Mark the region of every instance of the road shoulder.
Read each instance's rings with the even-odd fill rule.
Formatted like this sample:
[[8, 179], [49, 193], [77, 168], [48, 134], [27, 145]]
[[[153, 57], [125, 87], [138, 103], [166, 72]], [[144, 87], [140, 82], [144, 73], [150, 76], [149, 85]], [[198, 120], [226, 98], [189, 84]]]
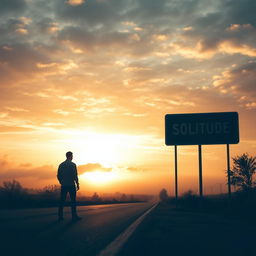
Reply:
[[128, 256], [145, 255], [149, 256], [174, 255], [205, 255], [219, 255], [245, 255], [250, 256], [255, 254], [254, 240], [256, 228], [255, 224], [251, 225], [247, 222], [235, 219], [230, 219], [222, 215], [216, 214], [211, 214], [204, 212], [180, 209], [176, 209], [172, 206], [167, 204], [160, 204], [148, 215], [118, 254], [118, 256]]
[[100, 256], [114, 256], [118, 254], [118, 253], [127, 241], [129, 239], [146, 217], [149, 214], [157, 207], [158, 203], [156, 203], [151, 207], [135, 221], [123, 232], [111, 243], [103, 250], [97, 255]]

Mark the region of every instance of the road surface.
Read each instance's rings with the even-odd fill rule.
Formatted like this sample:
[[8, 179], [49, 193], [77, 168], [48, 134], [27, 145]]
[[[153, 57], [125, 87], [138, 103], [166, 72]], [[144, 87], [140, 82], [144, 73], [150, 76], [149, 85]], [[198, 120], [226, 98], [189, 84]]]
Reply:
[[34, 209], [18, 210], [0, 210], [0, 233], [1, 255], [15, 256], [22, 255], [31, 256], [29, 255], [38, 256], [45, 255], [49, 256], [53, 255], [70, 256], [85, 256], [97, 255], [103, 249], [142, 214], [154, 204], [148, 202], [146, 203], [121, 204], [90, 206], [82, 206], [78, 207], [78, 213], [83, 219], [77, 222], [72, 222], [69, 208], [65, 207], [65, 220], [61, 222], [57, 221], [57, 208]]

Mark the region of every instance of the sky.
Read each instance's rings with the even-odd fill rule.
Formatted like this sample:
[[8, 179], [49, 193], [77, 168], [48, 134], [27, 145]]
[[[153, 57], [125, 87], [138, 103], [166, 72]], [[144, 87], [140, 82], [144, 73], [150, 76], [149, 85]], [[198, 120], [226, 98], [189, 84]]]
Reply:
[[[57, 184], [56, 175], [58, 164], [65, 160], [65, 153], [70, 150], [74, 153], [73, 161], [77, 164], [82, 192], [117, 192], [149, 194], [158, 192], [165, 187], [170, 194], [174, 194], [174, 149], [165, 145], [164, 130], [164, 114], [187, 113], [223, 112], [235, 111], [239, 113], [240, 143], [230, 147], [232, 157], [246, 152], [255, 156], [256, 146], [255, 122], [256, 104], [256, 2], [252, 0], [54, 0], [1, 0], [0, 5], [0, 157], [0, 181], [16, 179], [25, 187], [38, 188], [51, 184]], [[226, 145], [202, 146], [204, 193], [226, 193]], [[190, 189], [198, 193], [198, 157], [197, 146], [179, 146], [178, 151], [178, 164], [179, 194]]]

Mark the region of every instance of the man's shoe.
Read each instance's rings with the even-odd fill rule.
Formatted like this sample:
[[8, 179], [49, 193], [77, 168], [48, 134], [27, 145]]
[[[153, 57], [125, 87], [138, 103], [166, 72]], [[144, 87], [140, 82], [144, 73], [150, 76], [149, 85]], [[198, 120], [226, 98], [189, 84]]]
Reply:
[[82, 218], [78, 216], [74, 216], [76, 217], [72, 217], [72, 221], [80, 221]]

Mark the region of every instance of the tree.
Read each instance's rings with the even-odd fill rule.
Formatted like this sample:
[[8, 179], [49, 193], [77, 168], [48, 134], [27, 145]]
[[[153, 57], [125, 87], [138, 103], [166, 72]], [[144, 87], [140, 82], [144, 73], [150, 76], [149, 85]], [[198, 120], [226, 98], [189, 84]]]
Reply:
[[3, 205], [4, 205], [8, 207], [13, 208], [17, 207], [19, 205], [23, 205], [23, 203], [27, 196], [27, 190], [23, 188], [21, 184], [17, 181], [15, 180], [11, 180], [13, 181], [5, 181], [3, 182], [3, 186], [0, 187], [0, 195], [2, 203], [1, 207]]
[[92, 196], [91, 199], [93, 202], [97, 202], [101, 201], [101, 199], [97, 193], [96, 191]]
[[55, 199], [59, 197], [60, 191], [60, 186], [56, 185], [49, 185], [45, 187], [39, 192], [44, 198], [51, 199]]
[[251, 189], [255, 183], [254, 181], [253, 183], [253, 177], [256, 171], [256, 157], [251, 156], [250, 157], [248, 153], [243, 153], [245, 154], [232, 158], [233, 162], [233, 168], [230, 172], [231, 184], [235, 185], [244, 191], [247, 191]]
[[194, 194], [192, 190], [187, 190], [189, 191], [184, 192], [182, 196], [184, 197], [182, 198], [190, 198], [194, 196]]
[[167, 201], [168, 197], [167, 190], [163, 188], [160, 192], [159, 195], [160, 200], [163, 201]]
[[127, 197], [126, 194], [122, 194], [122, 195], [120, 199], [120, 200], [124, 202], [127, 201]]
[[26, 191], [18, 181], [14, 180], [10, 181], [5, 181], [4, 180], [3, 185], [0, 189], [2, 193], [10, 198], [16, 198], [21, 196], [27, 193], [26, 192]]

